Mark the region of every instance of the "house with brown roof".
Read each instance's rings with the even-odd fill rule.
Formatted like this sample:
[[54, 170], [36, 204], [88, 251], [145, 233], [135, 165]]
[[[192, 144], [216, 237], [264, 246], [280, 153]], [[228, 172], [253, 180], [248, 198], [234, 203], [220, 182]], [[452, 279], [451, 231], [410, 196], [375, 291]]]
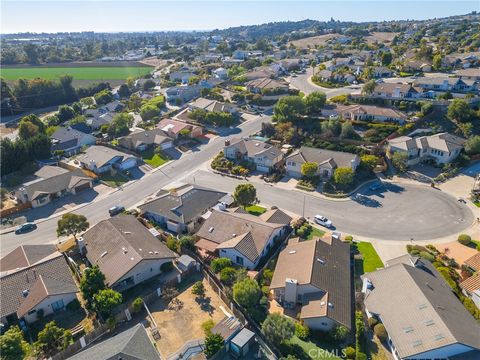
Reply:
[[248, 138], [232, 138], [225, 141], [224, 154], [225, 158], [232, 160], [244, 160], [256, 165], [256, 170], [263, 172], [268, 172], [275, 168], [277, 168], [282, 164], [284, 156], [281, 150], [274, 146], [259, 140]]
[[408, 136], [403, 136], [389, 140], [387, 146], [388, 154], [392, 154], [396, 152], [403, 152], [408, 154], [407, 165], [413, 165], [426, 160], [432, 160], [439, 164], [443, 164], [451, 162], [459, 155], [463, 148], [466, 140], [458, 136], [447, 133], [438, 133], [438, 134], [413, 138]]
[[358, 104], [354, 105], [343, 106], [341, 105], [337, 106], [337, 113], [344, 119], [353, 121], [378, 122], [395, 123], [400, 124], [404, 124], [407, 118], [406, 114], [400, 111], [390, 108], [381, 107], [372, 105], [367, 105]]
[[271, 247], [284, 236], [289, 226], [288, 218], [278, 215], [268, 214], [267, 217], [262, 218], [241, 211], [231, 210], [219, 210], [213, 209], [210, 216], [206, 220], [196, 234], [199, 240], [194, 244], [198, 249], [208, 254], [212, 254], [222, 257], [229, 258], [234, 263], [252, 270], [257, 266], [262, 257], [266, 255]]
[[275, 300], [285, 307], [291, 308], [297, 305], [301, 305], [300, 318], [310, 329], [328, 331], [337, 326], [341, 325], [351, 329], [353, 314], [353, 299], [350, 248], [349, 244], [337, 239], [314, 239], [307, 241], [301, 241], [296, 238], [290, 240], [287, 247], [280, 252], [276, 265], [270, 288], [273, 292]]
[[201, 137], [203, 133], [203, 130], [201, 126], [194, 125], [183, 121], [167, 118], [160, 121], [157, 125], [157, 127], [174, 139], [178, 139], [183, 134], [188, 134], [188, 137], [196, 138], [197, 137]]
[[380, 83], [375, 86], [371, 96], [385, 98], [392, 98], [397, 99], [406, 98], [411, 99], [420, 98], [422, 94], [422, 89], [414, 88], [411, 84], [397, 83]]
[[201, 109], [199, 110], [204, 110], [208, 112], [225, 112], [234, 115], [238, 114], [238, 109], [235, 105], [214, 100], [203, 98], [199, 98], [189, 104], [188, 106], [190, 110]]
[[29, 323], [35, 322], [41, 316], [49, 315], [63, 310], [67, 304], [76, 299], [78, 288], [72, 277], [70, 269], [63, 254], [57, 251], [55, 245], [22, 245], [0, 259], [0, 282], [1, 286], [0, 299], [0, 315], [2, 324], [14, 324], [19, 319], [23, 319]]
[[452, 358], [457, 355], [460, 360], [462, 354], [480, 350], [480, 326], [455, 295], [450, 287], [431, 263], [420, 258], [405, 255], [387, 262], [386, 268], [369, 273], [362, 276], [365, 309], [368, 317], [374, 317], [382, 322], [388, 333], [388, 343], [396, 359], [425, 359]]
[[173, 140], [175, 140], [165, 132], [159, 128], [154, 128], [156, 129], [137, 131], [125, 136], [118, 139], [118, 143], [120, 146], [133, 151], [139, 152], [144, 151], [148, 148], [159, 147], [164, 150], [174, 147]]
[[93, 179], [84, 174], [82, 170], [78, 169], [72, 171], [56, 166], [44, 166], [35, 173], [36, 179], [23, 184], [15, 193], [17, 199], [24, 203], [30, 202], [34, 208], [48, 204], [54, 199], [70, 195], [74, 195], [85, 189], [89, 189], [93, 187]]
[[273, 79], [269, 78], [260, 78], [249, 81], [245, 84], [248, 91], [256, 94], [273, 95], [285, 94], [288, 93], [289, 86], [286, 82]]
[[316, 163], [318, 166], [317, 174], [325, 178], [330, 178], [337, 168], [351, 168], [354, 172], [360, 163], [360, 158], [355, 154], [344, 152], [313, 148], [309, 147], [302, 147], [285, 158], [287, 174], [292, 177], [297, 178], [302, 177], [301, 170], [302, 165], [308, 162]]
[[173, 261], [178, 255], [170, 250], [133, 216], [129, 215], [120, 215], [100, 222], [85, 232], [79, 242], [79, 248], [86, 256], [90, 265], [98, 265], [105, 276], [107, 285], [118, 291], [123, 291], [162, 273], [162, 265]]

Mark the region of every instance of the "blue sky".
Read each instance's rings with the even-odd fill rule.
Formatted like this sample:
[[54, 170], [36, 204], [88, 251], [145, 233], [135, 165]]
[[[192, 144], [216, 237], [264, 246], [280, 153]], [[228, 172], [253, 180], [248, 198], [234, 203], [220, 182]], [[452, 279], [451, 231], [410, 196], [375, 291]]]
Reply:
[[205, 30], [243, 25], [257, 24], [274, 21], [313, 19], [318, 20], [328, 20], [332, 17], [337, 20], [364, 21], [372, 21], [402, 19], [423, 19], [463, 14], [476, 10], [480, 12], [480, 1], [395, 1], [391, 0], [375, 1], [343, 0], [331, 1], [294, 1], [290, 0], [260, 1], [239, 0], [235, 1], [128, 1], [124, 0], [108, 1], [39, 1], [1, 0], [1, 33], [32, 32], [94, 31], [99, 32], [134, 31], [191, 30]]

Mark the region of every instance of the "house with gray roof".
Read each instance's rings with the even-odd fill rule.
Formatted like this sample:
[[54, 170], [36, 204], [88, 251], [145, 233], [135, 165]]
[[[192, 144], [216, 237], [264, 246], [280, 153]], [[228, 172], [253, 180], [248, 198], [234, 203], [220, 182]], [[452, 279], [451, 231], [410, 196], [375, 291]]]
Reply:
[[116, 359], [141, 360], [160, 360], [161, 358], [154, 345], [154, 341], [149, 337], [148, 333], [143, 324], [138, 324], [133, 327], [105, 340], [78, 353], [67, 359], [73, 360], [103, 360], [107, 359], [111, 360]]
[[238, 109], [235, 105], [214, 100], [203, 98], [201, 97], [189, 104], [189, 109], [192, 110], [199, 109], [204, 110], [208, 112], [225, 112], [234, 115], [238, 114]]
[[425, 77], [419, 78], [414, 81], [413, 85], [426, 91], [444, 92], [448, 91], [453, 92], [469, 92], [475, 90], [475, 81], [453, 77], [441, 76], [439, 77]]
[[174, 147], [173, 140], [166, 132], [159, 128], [149, 130], [145, 130], [134, 132], [126, 136], [119, 138], [118, 142], [120, 146], [133, 151], [140, 152], [146, 150], [147, 148], [160, 147], [160, 149], [165, 150]]
[[195, 245], [201, 252], [218, 256], [228, 258], [234, 263], [252, 270], [257, 266], [263, 256], [265, 256], [273, 245], [284, 236], [288, 228], [288, 224], [284, 223], [283, 218], [281, 223], [267, 222], [256, 216], [244, 212], [213, 209], [210, 214], [196, 234], [198, 239]]
[[460, 153], [464, 147], [466, 140], [458, 136], [447, 133], [440, 133], [428, 136], [415, 137], [403, 136], [388, 140], [387, 153], [391, 155], [396, 152], [402, 152], [408, 155], [407, 165], [413, 165], [426, 160], [432, 160], [439, 164], [444, 164], [453, 161]]
[[91, 265], [98, 265], [106, 279], [106, 284], [117, 291], [124, 291], [142, 282], [162, 273], [162, 265], [172, 261], [178, 256], [170, 250], [133, 216], [129, 215], [120, 215], [101, 221], [84, 233], [79, 242], [80, 249], [85, 255]]
[[146, 217], [166, 227], [167, 229], [176, 233], [183, 233], [185, 232], [192, 233], [199, 224], [202, 216], [213, 207], [221, 202], [227, 195], [226, 193], [193, 185], [187, 184], [175, 189], [169, 190], [161, 190], [153, 200], [150, 200], [139, 206], [141, 213]]
[[288, 175], [295, 178], [301, 178], [301, 166], [306, 163], [315, 163], [319, 166], [317, 172], [319, 176], [329, 179], [337, 168], [351, 168], [354, 172], [360, 163], [360, 159], [358, 155], [352, 153], [336, 151], [307, 147], [303, 146], [286, 157], [286, 171]]
[[2, 324], [15, 324], [20, 318], [29, 323], [35, 322], [39, 317], [40, 312], [44, 316], [61, 311], [71, 302], [77, 298], [78, 287], [72, 277], [70, 269], [63, 254], [57, 251], [55, 245], [22, 245], [0, 259], [0, 281], [1, 285], [0, 300], [0, 316]]
[[135, 156], [104, 146], [95, 146], [88, 147], [84, 154], [80, 155], [77, 159], [83, 167], [98, 174], [106, 173], [114, 169], [124, 171], [137, 166], [139, 159]]
[[405, 255], [388, 262], [386, 268], [362, 275], [363, 283], [364, 303], [368, 317], [375, 317], [383, 323], [388, 333], [388, 344], [396, 359], [444, 359], [456, 356], [460, 359], [462, 355], [480, 349], [480, 326], [455, 295], [450, 287], [431, 263], [420, 258]]
[[82, 170], [78, 169], [71, 171], [60, 167], [47, 165], [35, 172], [36, 179], [29, 182], [25, 183], [15, 192], [15, 196], [23, 203], [31, 203], [32, 207], [36, 208], [50, 203], [54, 199], [70, 195], [74, 195], [85, 189], [89, 189], [93, 187], [93, 179], [84, 174]]
[[270, 288], [273, 292], [275, 298], [282, 306], [290, 308], [299, 306], [300, 318], [309, 328], [317, 330], [328, 331], [341, 324], [349, 329], [352, 329], [353, 309], [353, 291], [351, 267], [350, 245], [338, 239], [315, 239], [308, 241], [300, 241], [296, 238], [290, 240], [286, 248], [280, 252], [276, 265]]
[[263, 172], [268, 172], [275, 168], [278, 168], [283, 162], [284, 155], [282, 151], [276, 147], [263, 141], [249, 138], [232, 138], [225, 141], [224, 154], [225, 158], [232, 160], [245, 160], [255, 165], [257, 170]]
[[74, 129], [70, 127], [60, 127], [50, 136], [52, 143], [52, 152], [62, 152], [67, 155], [72, 155], [78, 153], [83, 146], [87, 146], [95, 144], [96, 138], [91, 135]]

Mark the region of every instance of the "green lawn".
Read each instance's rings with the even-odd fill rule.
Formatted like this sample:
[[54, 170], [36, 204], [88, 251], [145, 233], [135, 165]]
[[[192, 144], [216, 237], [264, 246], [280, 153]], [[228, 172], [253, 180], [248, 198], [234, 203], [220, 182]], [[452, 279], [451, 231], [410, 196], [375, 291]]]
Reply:
[[264, 213], [267, 209], [263, 207], [256, 205], [250, 205], [245, 208], [246, 211], [251, 214], [255, 216], [258, 216]]
[[341, 350], [336, 348], [331, 344], [324, 342], [320, 340], [312, 341], [304, 341], [295, 336], [285, 344], [280, 345], [280, 350], [285, 354], [291, 354], [295, 356], [300, 360], [323, 359], [341, 359], [335, 354], [341, 355]]
[[148, 149], [141, 153], [141, 156], [145, 163], [146, 163], [152, 167], [155, 168], [160, 166], [167, 162], [169, 160], [167, 156], [163, 154], [158, 154], [154, 153], [153, 149]]
[[110, 173], [106, 173], [99, 176], [99, 179], [107, 184], [112, 187], [118, 187], [128, 182], [128, 178], [118, 173], [114, 176], [113, 177]]
[[316, 237], [322, 238], [325, 233], [325, 232], [317, 228], [313, 227], [310, 233], [308, 235], [306, 239], [306, 240], [310, 240]]
[[475, 201], [473, 202], [475, 206], [480, 207], [480, 200]]
[[29, 79], [40, 78], [53, 80], [59, 78], [59, 76], [67, 74], [73, 76], [75, 80], [124, 80], [129, 77], [138, 77], [150, 73], [153, 68], [149, 66], [107, 67], [40, 67], [16, 68], [2, 68], [2, 77], [6, 80], [12, 81], [21, 78]]
[[384, 265], [374, 248], [372, 244], [367, 242], [360, 242], [356, 244], [359, 251], [363, 256], [363, 272], [365, 273], [374, 271], [378, 268], [384, 267]]

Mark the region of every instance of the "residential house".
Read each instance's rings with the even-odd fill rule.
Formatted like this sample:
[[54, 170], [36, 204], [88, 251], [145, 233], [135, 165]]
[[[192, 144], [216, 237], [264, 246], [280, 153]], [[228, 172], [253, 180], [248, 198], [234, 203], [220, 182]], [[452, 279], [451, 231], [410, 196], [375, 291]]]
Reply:
[[249, 81], [264, 78], [272, 78], [276, 77], [280, 75], [281, 69], [280, 65], [276, 64], [273, 64], [269, 66], [262, 66], [255, 69], [244, 74], [242, 74], [242, 77], [244, 77]]
[[100, 111], [103, 111], [104, 113], [111, 112], [117, 112], [121, 111], [125, 108], [125, 104], [118, 100], [114, 100], [114, 101], [108, 103], [100, 107]]
[[381, 66], [376, 66], [378, 67], [374, 67], [373, 70], [372, 75], [376, 78], [387, 78], [392, 76], [393, 74], [393, 72], [389, 69], [385, 67]]
[[165, 93], [166, 99], [169, 103], [175, 103], [179, 102], [184, 103], [189, 101], [199, 96], [202, 88], [202, 86], [198, 84], [193, 85], [176, 86], [165, 89]]
[[214, 100], [203, 98], [198, 98], [193, 102], [188, 105], [189, 109], [192, 110], [199, 109], [204, 110], [208, 112], [225, 112], [229, 113], [233, 115], [238, 115], [238, 109], [235, 105]]
[[74, 129], [70, 127], [60, 127], [51, 135], [52, 147], [52, 152], [63, 152], [64, 154], [69, 156], [79, 152], [82, 147], [92, 145], [96, 143], [96, 138], [93, 136]]
[[447, 92], [445, 91], [454, 92], [467, 92], [475, 90], [474, 81], [472, 80], [464, 80], [459, 78], [449, 77], [425, 77], [414, 80], [414, 86], [423, 89], [423, 91], [434, 91]]
[[118, 291], [124, 291], [162, 273], [162, 265], [172, 261], [178, 256], [170, 250], [133, 216], [121, 214], [98, 223], [85, 232], [79, 242], [80, 251], [85, 255], [92, 266], [97, 264], [105, 276], [107, 285]]
[[464, 69], [456, 71], [456, 75], [459, 77], [463, 80], [469, 80], [480, 81], [480, 68], [467, 68], [469, 69]]
[[84, 174], [82, 170], [78, 169], [71, 171], [60, 167], [47, 165], [35, 172], [36, 179], [23, 184], [15, 193], [16, 198], [23, 203], [30, 202], [33, 208], [39, 207], [48, 204], [54, 199], [70, 195], [74, 195], [82, 191], [93, 187], [93, 179]]
[[388, 333], [388, 345], [396, 359], [429, 359], [448, 358], [474, 350], [480, 350], [480, 326], [454, 294], [450, 287], [431, 263], [421, 258], [405, 255], [388, 261], [386, 268], [362, 275], [365, 310], [368, 317], [374, 317], [382, 322]]
[[172, 138], [160, 128], [156, 128], [154, 129], [134, 132], [126, 136], [122, 137], [118, 139], [118, 144], [123, 147], [132, 151], [140, 152], [153, 147], [159, 147], [164, 150], [174, 147], [173, 141], [174, 139]]
[[286, 82], [273, 79], [269, 78], [261, 78], [249, 81], [245, 84], [248, 91], [259, 94], [269, 95], [276, 95], [288, 93], [289, 86]]
[[169, 76], [170, 81], [180, 82], [185, 84], [189, 82], [189, 80], [197, 76], [194, 72], [189, 70], [190, 69], [180, 69], [182, 70], [171, 72]]
[[325, 82], [330, 81], [334, 79], [333, 72], [329, 70], [319, 70], [315, 75], [323, 81]]
[[468, 278], [464, 280], [459, 284], [462, 291], [464, 295], [470, 297], [474, 303], [477, 308], [480, 309], [480, 271], [478, 271]]
[[68, 358], [70, 360], [125, 359], [132, 360], [160, 360], [161, 358], [154, 344], [143, 324], [140, 323], [103, 341], [76, 354]]
[[250, 53], [246, 50], [235, 50], [232, 54], [232, 58], [238, 60], [245, 60], [248, 58], [249, 54]]
[[343, 106], [339, 105], [337, 108], [337, 112], [343, 119], [352, 121], [381, 122], [404, 124], [406, 122], [407, 118], [406, 114], [400, 111], [394, 109], [381, 107], [370, 105], [353, 105]]
[[228, 72], [225, 68], [221, 67], [212, 71], [212, 73], [215, 77], [223, 80], [227, 80], [229, 78], [228, 73]]
[[353, 59], [349, 58], [335, 58], [333, 59], [328, 61], [323, 64], [325, 64], [325, 68], [326, 70], [333, 71], [339, 69], [339, 68], [351, 65], [354, 63]]
[[160, 121], [157, 125], [157, 127], [167, 134], [170, 138], [176, 139], [183, 134], [187, 133], [189, 137], [195, 138], [203, 136], [203, 128], [200, 126], [190, 124], [182, 121], [167, 118]]
[[244, 160], [256, 165], [256, 170], [263, 172], [268, 172], [278, 167], [282, 164], [284, 155], [281, 150], [265, 142], [248, 138], [232, 138], [225, 141], [224, 154], [225, 158], [232, 160]]
[[227, 195], [226, 193], [192, 185], [187, 184], [178, 188], [169, 191], [163, 190], [156, 194], [155, 199], [150, 200], [139, 206], [142, 215], [166, 227], [167, 229], [176, 233], [183, 233], [185, 232], [192, 233], [200, 222], [203, 215], [213, 207], [221, 202]]
[[333, 176], [334, 172], [337, 168], [351, 168], [354, 172], [360, 163], [360, 158], [355, 154], [344, 152], [313, 148], [303, 146], [285, 158], [287, 174], [292, 177], [298, 178], [302, 176], [301, 171], [302, 165], [308, 162], [310, 162], [318, 164], [317, 174], [327, 179]]
[[381, 83], [376, 85], [373, 92], [371, 96], [375, 97], [400, 99], [404, 98], [411, 99], [420, 98], [422, 94], [422, 90], [415, 88], [410, 84], [396, 83]]
[[352, 273], [350, 249], [350, 244], [334, 238], [327, 240], [317, 238], [309, 241], [301, 241], [297, 238], [290, 240], [286, 248], [281, 251], [278, 257], [270, 287], [273, 292], [275, 300], [286, 308], [291, 308], [299, 304], [301, 307], [300, 318], [310, 329], [315, 330], [329, 331], [337, 326], [343, 326], [352, 329], [353, 308]]
[[67, 304], [77, 299], [78, 288], [72, 277], [70, 269], [63, 254], [58, 252], [55, 245], [22, 245], [6, 255], [0, 261], [0, 281], [1, 285], [0, 300], [0, 316], [2, 325], [14, 325], [18, 319], [23, 319], [28, 323], [33, 323], [41, 317], [64, 310]]
[[111, 171], [112, 169], [124, 171], [137, 166], [138, 158], [132, 155], [104, 146], [92, 146], [85, 151], [85, 154], [80, 155], [77, 159], [83, 167], [96, 173], [96, 174], [100, 174]]
[[430, 63], [420, 60], [410, 60], [405, 64], [404, 69], [405, 71], [412, 72], [420, 71], [423, 72], [430, 72], [432, 71], [432, 67]]
[[[268, 252], [270, 248], [286, 234], [289, 224], [283, 218], [281, 223], [269, 222], [263, 220], [262, 218], [239, 211], [225, 211], [213, 209], [210, 214], [196, 234], [199, 239], [195, 245], [199, 250], [207, 254], [215, 254], [221, 257], [229, 258], [234, 263], [252, 270], [257, 266], [260, 261]], [[275, 218], [274, 221], [280, 221]]]
[[392, 154], [396, 152], [404, 152], [408, 154], [408, 165], [413, 165], [426, 160], [432, 160], [439, 164], [443, 164], [451, 162], [459, 155], [465, 144], [465, 139], [459, 137], [448, 133], [440, 133], [438, 134], [414, 138], [407, 136], [403, 136], [389, 140], [387, 148], [389, 154]]

